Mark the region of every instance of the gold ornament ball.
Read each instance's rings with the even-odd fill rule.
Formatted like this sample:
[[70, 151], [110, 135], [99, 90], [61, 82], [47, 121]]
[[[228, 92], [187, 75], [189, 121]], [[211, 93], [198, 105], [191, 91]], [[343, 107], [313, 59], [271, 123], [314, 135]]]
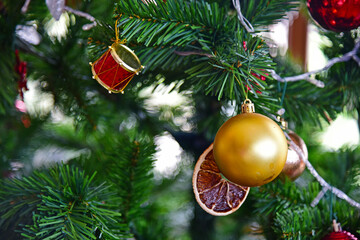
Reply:
[[214, 142], [214, 157], [221, 173], [229, 180], [239, 185], [252, 187], [264, 185], [277, 177], [281, 172], [284, 166], [286, 160], [288, 149], [287, 141], [283, 132], [279, 126], [271, 119], [263, 115], [251, 112], [253, 113], [243, 113], [231, 118], [221, 126], [216, 135]]
[[[304, 170], [306, 166], [304, 160], [293, 147], [289, 144], [287, 159], [285, 163], [285, 165], [280, 175], [280, 178], [284, 179], [286, 175], [286, 177], [293, 181], [295, 180], [301, 175]], [[295, 133], [291, 131], [289, 131], [288, 135], [293, 142], [298, 148], [302, 153], [304, 158], [307, 159], [308, 157], [308, 151], [305, 143], [302, 138], [301, 138]]]

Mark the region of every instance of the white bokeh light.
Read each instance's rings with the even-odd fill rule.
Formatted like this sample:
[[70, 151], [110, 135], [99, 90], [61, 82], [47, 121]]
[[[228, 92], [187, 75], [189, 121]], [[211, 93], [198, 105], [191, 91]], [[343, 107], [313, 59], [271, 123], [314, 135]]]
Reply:
[[177, 167], [178, 164], [181, 159], [180, 156], [182, 152], [182, 149], [175, 139], [168, 133], [163, 135], [155, 137], [155, 143], [157, 147], [157, 151], [155, 155], [156, 160], [155, 165], [155, 172], [160, 174], [163, 176], [168, 177], [172, 176]]
[[308, 27], [307, 52], [306, 54], [307, 58], [307, 65], [308, 71], [312, 71], [317, 70], [323, 68], [326, 64], [327, 61], [325, 56], [321, 49], [321, 46], [325, 44], [325, 45], [329, 45], [330, 41], [320, 35], [318, 30], [315, 26], [310, 24]]
[[322, 145], [329, 150], [335, 151], [344, 146], [349, 146], [349, 147], [358, 145], [359, 141], [359, 131], [357, 123], [355, 119], [345, 117], [340, 115], [336, 120], [332, 122], [328, 128], [321, 136]]

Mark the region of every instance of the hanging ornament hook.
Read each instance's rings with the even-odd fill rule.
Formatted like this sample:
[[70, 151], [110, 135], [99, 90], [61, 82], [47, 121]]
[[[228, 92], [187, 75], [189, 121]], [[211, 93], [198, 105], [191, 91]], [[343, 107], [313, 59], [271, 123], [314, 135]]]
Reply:
[[288, 128], [288, 123], [283, 117], [279, 116], [277, 116], [277, 121], [280, 122], [281, 126], [281, 127], [283, 130], [287, 130]]
[[241, 107], [242, 111], [240, 112], [245, 113], [253, 113], [255, 112], [255, 108], [253, 103], [252, 103], [250, 99], [246, 98]]

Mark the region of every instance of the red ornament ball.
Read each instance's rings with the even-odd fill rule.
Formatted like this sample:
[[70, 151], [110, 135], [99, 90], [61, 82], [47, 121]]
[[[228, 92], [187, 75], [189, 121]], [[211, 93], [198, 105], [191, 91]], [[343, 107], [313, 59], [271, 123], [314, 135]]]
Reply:
[[337, 32], [348, 31], [356, 28], [360, 26], [360, 0], [307, 0], [307, 6], [310, 13], [314, 20], [325, 29], [330, 30]]
[[341, 231], [337, 232], [332, 232], [321, 239], [323, 240], [359, 240], [354, 235], [348, 232], [344, 231]]

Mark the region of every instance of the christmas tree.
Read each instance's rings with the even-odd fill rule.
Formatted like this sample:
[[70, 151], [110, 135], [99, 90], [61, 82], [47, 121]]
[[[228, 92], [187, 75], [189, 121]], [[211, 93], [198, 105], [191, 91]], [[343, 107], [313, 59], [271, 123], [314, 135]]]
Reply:
[[[360, 111], [358, 79], [360, 75], [359, 43], [360, 7], [356, 1], [224, 0], [120, 0], [116, 1], [84, 0], [23, 0], [19, 1], [1, 0], [0, 5], [0, 157], [0, 239], [305, 239], [332, 239], [328, 234], [344, 234], [341, 239], [355, 239], [360, 236], [360, 159], [360, 148], [356, 145], [330, 150], [322, 146], [317, 135], [339, 116], [346, 115], [358, 119]], [[261, 164], [247, 169], [222, 162], [221, 147], [226, 141], [217, 136], [218, 129], [231, 117], [255, 113], [242, 112], [243, 102], [254, 104], [256, 113], [266, 116], [279, 129], [281, 136], [271, 140], [276, 146], [282, 137], [285, 145], [279, 172], [259, 184], [250, 178], [255, 174], [273, 170], [260, 161], [268, 159], [274, 149], [261, 148], [254, 152]], [[296, 52], [300, 47], [291, 48], [285, 56], [280, 54], [269, 34], [273, 25], [288, 18], [291, 14], [298, 13], [326, 40], [321, 49], [328, 61], [322, 69], [308, 72], [303, 61], [298, 61]], [[154, 168], [160, 160], [159, 150], [172, 139], [177, 141], [182, 150], [175, 168], [159, 171]], [[249, 135], [264, 136], [261, 122], [249, 133], [242, 133], [249, 128], [240, 126], [236, 135], [247, 143]], [[216, 182], [227, 188], [226, 194], [221, 188], [213, 200], [200, 189]], [[247, 185], [225, 172], [227, 168], [249, 173]], [[163, 100], [158, 104], [156, 97], [165, 93], [180, 100], [174, 104]], [[179, 155], [170, 148], [164, 157], [169, 161]], [[221, 199], [226, 199], [231, 210], [216, 207]], [[286, 171], [284, 166], [291, 157], [297, 163]], [[242, 195], [233, 194], [234, 200], [229, 201], [229, 192], [233, 193], [237, 188]], [[206, 171], [216, 173], [203, 179]], [[223, 153], [237, 152], [231, 148]], [[257, 143], [259, 138], [250, 138]]]

